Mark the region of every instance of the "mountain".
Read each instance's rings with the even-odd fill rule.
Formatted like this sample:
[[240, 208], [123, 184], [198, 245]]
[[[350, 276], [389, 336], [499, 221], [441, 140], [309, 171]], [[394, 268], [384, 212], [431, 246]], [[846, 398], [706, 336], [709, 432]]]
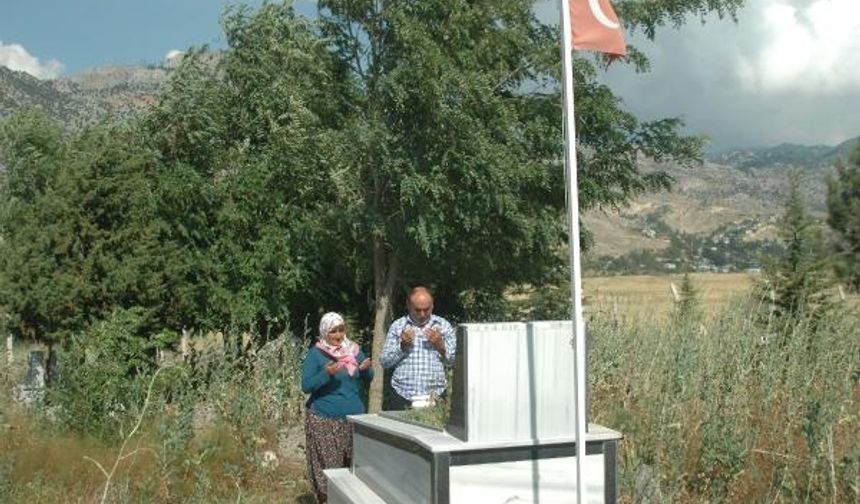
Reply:
[[0, 66], [0, 117], [6, 116], [18, 109], [29, 107], [40, 108], [70, 129], [80, 129], [107, 116], [126, 117], [154, 102], [162, 85], [167, 79], [170, 69], [158, 66], [139, 67], [135, 66], [114, 66], [100, 68], [72, 76], [51, 80], [40, 80], [26, 73], [16, 71]]
[[72, 128], [79, 128], [107, 111], [94, 99], [81, 92], [74, 83], [64, 80], [43, 81], [24, 73], [10, 70], [4, 67], [0, 67], [0, 117], [5, 116], [20, 108], [27, 107], [39, 107], [52, 117]]
[[843, 142], [836, 146], [827, 146], [821, 145], [809, 146], [787, 143], [783, 143], [773, 147], [757, 147], [741, 149], [730, 149], [708, 155], [707, 159], [713, 163], [730, 166], [740, 169], [747, 169], [767, 167], [797, 167], [801, 168], [831, 166], [838, 159], [847, 157], [860, 138], [859, 137]]
[[789, 171], [800, 170], [803, 176], [801, 190], [811, 215], [822, 224], [826, 217], [826, 180], [838, 160], [845, 159], [860, 141], [859, 137], [832, 146], [806, 146], [783, 144], [773, 147], [736, 149], [708, 156], [702, 165], [691, 168], [657, 164], [643, 160], [639, 166], [644, 170], [666, 170], [677, 182], [671, 191], [641, 195], [629, 207], [616, 211], [595, 210], [587, 213], [582, 219], [593, 236], [594, 246], [586, 256], [588, 267], [609, 272], [651, 272], [673, 270], [683, 261], [691, 260], [693, 269], [711, 271], [730, 271], [760, 267], [760, 256], [774, 252], [777, 220], [782, 213], [787, 194]]

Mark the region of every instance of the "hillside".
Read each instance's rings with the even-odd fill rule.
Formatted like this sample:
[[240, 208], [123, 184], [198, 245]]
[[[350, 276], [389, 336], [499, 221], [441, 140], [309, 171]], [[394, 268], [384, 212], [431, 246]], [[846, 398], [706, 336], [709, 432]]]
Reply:
[[803, 146], [784, 144], [770, 148], [738, 149], [710, 156], [701, 166], [690, 168], [656, 165], [643, 160], [643, 170], [664, 169], [677, 181], [672, 191], [645, 195], [635, 200], [631, 206], [618, 212], [592, 211], [582, 219], [593, 234], [595, 246], [587, 255], [590, 268], [607, 271], [651, 272], [677, 269], [681, 260], [678, 248], [685, 248], [693, 262], [693, 269], [703, 271], [733, 271], [758, 267], [759, 255], [772, 251], [776, 220], [782, 212], [787, 193], [787, 181], [790, 170], [799, 169], [804, 175], [802, 190], [812, 215], [822, 222], [826, 214], [826, 180], [837, 160], [846, 158], [860, 137], [833, 146]]
[[0, 66], [0, 117], [6, 116], [18, 109], [29, 107], [41, 108], [51, 117], [59, 121], [71, 129], [79, 129], [108, 115], [119, 117], [125, 117], [154, 102], [161, 85], [166, 81], [169, 70], [161, 67], [104, 67], [72, 76], [53, 80], [39, 80], [26, 73], [14, 71]]
[[731, 166], [740, 169], [746, 169], [784, 167], [818, 168], [832, 166], [838, 159], [847, 157], [860, 137], [843, 141], [838, 146], [826, 146], [822, 145], [808, 146], [786, 143], [773, 147], [757, 147], [741, 149], [733, 149], [722, 151], [708, 155], [708, 160], [717, 164]]
[[[660, 247], [659, 240], [655, 241], [661, 222], [673, 230], [694, 234], [709, 233], [723, 226], [751, 219], [765, 225], [781, 212], [786, 193], [787, 176], [790, 168], [778, 165], [751, 169], [709, 162], [695, 168], [680, 168], [672, 166], [658, 166], [643, 160], [643, 168], [647, 170], [664, 169], [676, 179], [676, 185], [671, 191], [645, 195], [635, 200], [631, 206], [618, 212], [590, 212], [584, 220], [592, 228], [597, 242], [596, 253], [601, 254], [619, 255], [632, 250], [622, 244], [628, 243], [634, 248]], [[814, 215], [823, 216], [825, 209], [825, 180], [833, 165], [822, 165], [804, 169], [804, 191], [808, 204]]]

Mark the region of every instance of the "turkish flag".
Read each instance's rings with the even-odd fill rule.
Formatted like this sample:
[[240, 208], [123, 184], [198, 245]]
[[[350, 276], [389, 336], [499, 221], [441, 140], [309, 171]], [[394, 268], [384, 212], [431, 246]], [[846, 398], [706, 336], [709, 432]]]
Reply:
[[626, 55], [626, 47], [623, 28], [611, 5], [609, 0], [570, 0], [569, 6], [572, 29], [572, 43], [574, 48], [578, 50], [592, 50], [605, 53], [617, 58]]

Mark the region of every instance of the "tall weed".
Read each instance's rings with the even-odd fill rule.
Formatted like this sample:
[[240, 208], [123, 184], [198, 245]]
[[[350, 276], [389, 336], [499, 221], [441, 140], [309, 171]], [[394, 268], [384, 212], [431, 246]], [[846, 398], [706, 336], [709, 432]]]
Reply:
[[621, 493], [634, 501], [707, 502], [857, 502], [858, 456], [860, 449], [860, 385], [856, 371], [860, 368], [860, 340], [856, 314], [846, 309], [832, 311], [826, 318], [808, 322], [796, 319], [790, 323], [760, 324], [754, 304], [747, 301], [709, 319], [676, 317], [666, 320], [624, 317], [596, 310], [589, 323], [591, 351], [591, 420], [619, 429], [626, 435], [620, 450]]

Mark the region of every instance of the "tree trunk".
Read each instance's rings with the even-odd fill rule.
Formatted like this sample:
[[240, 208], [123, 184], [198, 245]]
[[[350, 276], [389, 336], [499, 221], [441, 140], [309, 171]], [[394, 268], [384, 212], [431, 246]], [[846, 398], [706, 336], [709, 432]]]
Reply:
[[380, 362], [380, 358], [392, 312], [392, 297], [398, 274], [396, 260], [393, 254], [385, 250], [384, 246], [379, 240], [375, 240], [373, 254], [374, 286], [374, 325], [372, 347], [374, 378], [370, 386], [368, 412], [373, 413], [379, 412], [382, 408], [384, 377]]

